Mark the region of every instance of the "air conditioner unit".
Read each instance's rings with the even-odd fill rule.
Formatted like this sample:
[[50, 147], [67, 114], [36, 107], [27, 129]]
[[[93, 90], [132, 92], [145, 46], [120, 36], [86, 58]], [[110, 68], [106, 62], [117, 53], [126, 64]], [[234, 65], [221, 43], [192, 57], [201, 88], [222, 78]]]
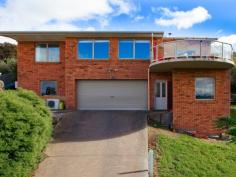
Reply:
[[54, 109], [59, 109], [60, 104], [60, 100], [58, 99], [47, 99], [46, 103], [49, 108]]

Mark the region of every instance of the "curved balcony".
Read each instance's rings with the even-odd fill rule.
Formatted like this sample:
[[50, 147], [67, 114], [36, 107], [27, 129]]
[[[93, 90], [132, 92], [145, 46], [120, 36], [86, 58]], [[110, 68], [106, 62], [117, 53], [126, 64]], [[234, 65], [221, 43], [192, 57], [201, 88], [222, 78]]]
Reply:
[[150, 67], [150, 71], [155, 72], [167, 72], [175, 69], [225, 69], [230, 68], [234, 66], [233, 55], [233, 50], [232, 45], [225, 43], [204, 39], [204, 40], [187, 39], [183, 40], [179, 40], [168, 42], [164, 42], [154, 48], [154, 58], [151, 63]]

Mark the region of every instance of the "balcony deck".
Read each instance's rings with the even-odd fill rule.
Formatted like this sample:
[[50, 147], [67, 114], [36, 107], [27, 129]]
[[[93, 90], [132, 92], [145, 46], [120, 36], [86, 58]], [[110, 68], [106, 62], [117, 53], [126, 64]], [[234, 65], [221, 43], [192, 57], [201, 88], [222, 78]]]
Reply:
[[162, 43], [155, 48], [157, 56], [152, 61], [150, 65], [150, 72], [168, 72], [174, 69], [228, 69], [234, 67], [233, 54], [233, 50], [232, 45], [216, 41], [204, 40], [191, 40], [180, 40], [169, 42]]

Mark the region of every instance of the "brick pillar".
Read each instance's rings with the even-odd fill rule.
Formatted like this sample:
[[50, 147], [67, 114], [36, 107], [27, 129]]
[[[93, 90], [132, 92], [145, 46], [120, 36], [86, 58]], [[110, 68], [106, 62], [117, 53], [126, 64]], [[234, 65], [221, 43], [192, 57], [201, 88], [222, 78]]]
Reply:
[[65, 44], [65, 89], [66, 107], [68, 109], [76, 109], [76, 82], [74, 76], [73, 70], [73, 66], [77, 59], [77, 39], [75, 38], [67, 38]]

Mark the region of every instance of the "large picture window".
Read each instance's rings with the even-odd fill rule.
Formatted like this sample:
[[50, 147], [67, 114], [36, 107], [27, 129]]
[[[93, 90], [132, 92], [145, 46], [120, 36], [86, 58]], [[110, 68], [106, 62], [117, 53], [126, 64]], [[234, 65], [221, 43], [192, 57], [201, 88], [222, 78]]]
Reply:
[[36, 61], [39, 62], [59, 62], [60, 58], [60, 51], [59, 44], [49, 43], [46, 43], [42, 44], [37, 44], [36, 47]]
[[52, 95], [56, 95], [57, 93], [57, 81], [41, 81], [40, 85], [41, 87], [41, 95], [43, 96]]
[[78, 44], [78, 55], [79, 59], [93, 59], [97, 60], [104, 59], [108, 59], [109, 57], [109, 41], [107, 40], [80, 40]]
[[122, 59], [132, 59], [149, 60], [150, 58], [150, 41], [146, 40], [120, 40], [119, 43], [119, 58]]
[[207, 99], [214, 99], [215, 97], [215, 79], [210, 77], [199, 77], [195, 79], [195, 95], [196, 99], [202, 100]]

